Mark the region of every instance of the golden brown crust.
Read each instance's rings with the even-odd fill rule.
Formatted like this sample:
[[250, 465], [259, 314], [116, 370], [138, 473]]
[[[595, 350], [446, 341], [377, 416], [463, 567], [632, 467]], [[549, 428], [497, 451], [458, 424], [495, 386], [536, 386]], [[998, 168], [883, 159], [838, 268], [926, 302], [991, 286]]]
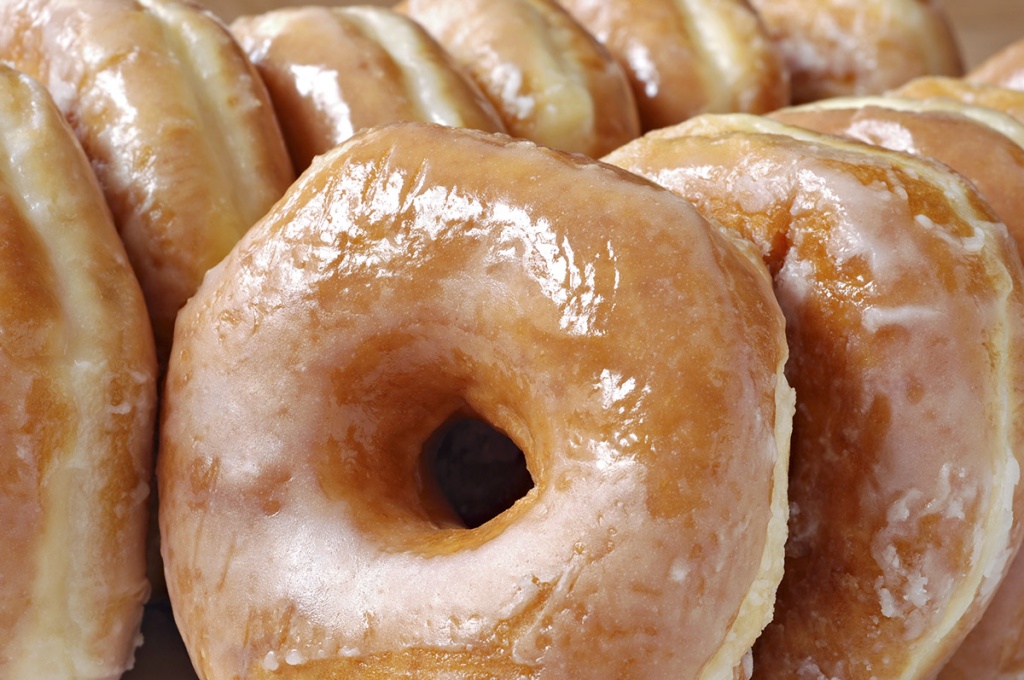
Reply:
[[955, 38], [944, 13], [936, 0], [751, 0], [754, 9], [760, 14], [770, 33], [778, 43], [791, 74], [794, 103], [803, 103], [836, 96], [880, 94], [913, 78], [928, 75], [960, 76], [963, 68]]
[[656, 0], [640, 3], [629, 0], [558, 0], [574, 17], [606, 46], [629, 77], [645, 131], [677, 123], [700, 113], [734, 111], [762, 113], [787, 105], [790, 97], [788, 73], [760, 21], [745, 0]]
[[0, 71], [0, 334], [0, 519], [0, 677], [13, 679], [46, 677], [115, 678], [131, 665], [148, 586], [145, 578], [145, 538], [155, 404], [156, 367], [153, 342], [143, 298], [87, 160], [61, 115], [40, 85], [4, 67]]
[[404, 16], [383, 8], [362, 7], [352, 8], [305, 7], [242, 17], [232, 23], [231, 29], [263, 77], [275, 107], [296, 168], [304, 171], [314, 156], [329, 150], [363, 128], [398, 121], [421, 121], [502, 133], [505, 129], [496, 111], [476, 85], [464, 76], [444, 50], [422, 28]]
[[242, 233], [281, 195], [294, 175], [265, 91], [250, 64], [222, 24], [193, 7], [169, 0], [15, 0], [0, 4], [0, 56], [15, 67], [40, 79], [71, 123], [96, 171], [146, 297], [161, 355], [168, 353], [175, 315], [200, 282], [205, 271], [223, 257]]
[[791, 356], [786, 372], [798, 394], [790, 482], [791, 515], [784, 576], [774, 618], [754, 651], [759, 677], [925, 677], [935, 672], [980, 617], [1021, 538], [1019, 477], [1022, 436], [1024, 274], [1012, 243], [983, 201], [964, 180], [935, 164], [748, 116], [707, 116], [652, 134], [610, 155], [609, 160], [669, 187], [759, 246], [775, 276], [775, 289], [787, 317]]
[[561, 150], [597, 157], [640, 135], [639, 115], [626, 75], [603, 47], [563, 9], [552, 0], [406, 0], [399, 8], [427, 29], [477, 83], [494, 104], [510, 134]]
[[[583, 668], [590, 678], [730, 677], [770, 615], [785, 533], [785, 474], [792, 395], [781, 373], [786, 352], [782, 319], [757, 253], [706, 225], [684, 201], [616, 169], [500, 136], [405, 123], [361, 134], [320, 159], [210, 276], [182, 314], [168, 377], [160, 459], [161, 521], [171, 597], [192, 657], [205, 677], [449, 677], [568, 677]], [[420, 459], [424, 440], [453, 413], [467, 408], [510, 436], [523, 451], [536, 486], [509, 510], [476, 529], [460, 528], [425, 495]]]

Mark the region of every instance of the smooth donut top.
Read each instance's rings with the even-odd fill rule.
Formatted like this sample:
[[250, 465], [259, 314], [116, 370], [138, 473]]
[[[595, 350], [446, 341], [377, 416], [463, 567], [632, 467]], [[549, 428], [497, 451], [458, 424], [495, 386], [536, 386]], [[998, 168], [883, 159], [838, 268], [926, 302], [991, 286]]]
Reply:
[[197, 288], [206, 270], [215, 264], [284, 191], [294, 175], [270, 102], [258, 76], [224, 26], [194, 5], [168, 0], [18, 0], [0, 3], [0, 58], [41, 81], [71, 124], [93, 166], [146, 297], [161, 358], [166, 358], [178, 309]]
[[605, 48], [553, 0], [406, 0], [398, 8], [425, 27], [480, 86], [495, 105], [509, 133], [560, 150], [598, 157], [640, 135], [639, 115], [627, 77]]
[[764, 117], [706, 116], [650, 134], [609, 156], [608, 160], [669, 187], [758, 246], [774, 275], [776, 293], [786, 314], [791, 356], [786, 373], [798, 393], [790, 481], [791, 516], [785, 575], [773, 619], [755, 649], [755, 666], [768, 677], [796, 677], [803, 672], [845, 677], [921, 677], [935, 671], [982, 614], [1021, 539], [1024, 491], [1019, 482], [1024, 427], [1020, 420], [1024, 383], [1024, 274], [1015, 247], [982, 198], [962, 178], [934, 162], [788, 126]]
[[[495, 674], [507, 677], [564, 677], [585, 668], [589, 677], [722, 677], [739, 664], [770, 615], [785, 533], [785, 486], [791, 392], [781, 374], [786, 355], [783, 322], [766, 271], [752, 249], [711, 228], [679, 197], [613, 168], [502, 136], [404, 123], [363, 133], [318, 160], [207, 280], [180, 317], [168, 378], [160, 457], [161, 519], [169, 587], [186, 642], [201, 668], [234, 673], [387, 677], [410, 672]], [[525, 454], [535, 487], [509, 510], [475, 529], [461, 528], [430, 492], [419, 462], [424, 441], [453, 414], [468, 409], [510, 436]]]
[[994, 110], [942, 98], [915, 100], [886, 95], [882, 97], [838, 98], [773, 112], [771, 117], [786, 123], [825, 133], [838, 134], [889, 149], [932, 158], [943, 163], [970, 180], [991, 205], [1019, 246], [1024, 246], [1024, 193], [1020, 189], [1024, 184], [1024, 125], [1011, 117]]
[[145, 533], [155, 411], [156, 366], [152, 336], [143, 299], [89, 163], [59, 111], [39, 84], [5, 67], [0, 67], [0, 301], [0, 505], [0, 677], [117, 677], [130, 665], [148, 587], [145, 577]]
[[240, 17], [230, 27], [266, 82], [297, 170], [305, 170], [314, 156], [329, 150], [363, 128], [398, 121], [420, 121], [503, 133], [504, 127], [494, 108], [477, 86], [460, 72], [448, 54], [420, 27], [407, 17], [387, 9], [372, 7], [308, 7], [273, 11], [262, 15]]
[[651, 0], [641, 3], [630, 0], [558, 0], [577, 20], [606, 46], [630, 78], [644, 129], [651, 130], [678, 123], [699, 113], [735, 111], [761, 113], [789, 104], [789, 79], [780, 57], [757, 16], [744, 0]]
[[880, 94], [913, 78], [928, 75], [960, 76], [963, 68], [953, 32], [939, 3], [934, 0], [750, 0], [777, 42], [791, 73], [793, 102], [803, 103], [836, 96]]

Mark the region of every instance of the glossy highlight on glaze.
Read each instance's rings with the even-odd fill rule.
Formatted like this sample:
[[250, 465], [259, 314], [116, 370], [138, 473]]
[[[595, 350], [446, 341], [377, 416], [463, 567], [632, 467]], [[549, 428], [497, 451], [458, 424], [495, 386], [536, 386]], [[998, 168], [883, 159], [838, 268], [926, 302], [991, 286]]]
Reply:
[[[780, 571], [786, 519], [786, 473], [792, 394], [781, 373], [787, 355], [782, 318], [765, 269], [752, 249], [718, 232], [672, 194], [610, 167], [497, 135], [403, 123], [357, 135], [316, 163], [210, 276], [182, 314], [168, 378], [160, 457], [162, 544], [176, 616], [193, 660], [206, 678], [443, 676], [453, 673], [545, 678], [585, 669], [591, 677], [724, 677], [740, 665], [768, 619]], [[470, 413], [507, 435], [523, 452], [535, 486], [510, 509], [475, 529], [465, 529], [438, 495], [421, 464], [424, 443], [454, 414]]]

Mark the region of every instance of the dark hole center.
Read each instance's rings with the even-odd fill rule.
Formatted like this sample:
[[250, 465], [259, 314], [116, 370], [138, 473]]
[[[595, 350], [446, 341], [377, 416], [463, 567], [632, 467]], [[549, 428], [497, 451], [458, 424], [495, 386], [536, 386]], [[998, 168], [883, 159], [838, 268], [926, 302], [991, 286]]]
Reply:
[[437, 483], [440, 493], [467, 528], [475, 528], [499, 515], [528, 493], [534, 486], [523, 452], [505, 435], [482, 420], [467, 417], [452, 420], [440, 428], [426, 448], [427, 469]]

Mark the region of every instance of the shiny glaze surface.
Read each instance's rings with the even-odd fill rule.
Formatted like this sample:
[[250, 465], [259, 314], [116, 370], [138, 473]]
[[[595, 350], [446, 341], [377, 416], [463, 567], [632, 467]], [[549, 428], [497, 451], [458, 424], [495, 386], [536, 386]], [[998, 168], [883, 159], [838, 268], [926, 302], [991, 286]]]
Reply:
[[407, 17], [387, 9], [370, 7], [332, 8], [310, 6], [239, 18], [230, 27], [263, 77], [280, 120], [294, 164], [300, 171], [308, 167], [313, 157], [332, 148], [363, 128], [398, 121], [420, 121], [499, 132], [505, 129], [492, 104], [426, 31]]
[[[793, 395], [781, 373], [787, 353], [782, 316], [756, 251], [710, 227], [679, 197], [615, 169], [502, 136], [402, 123], [359, 135], [319, 160], [209, 277], [181, 315], [168, 379], [159, 463], [164, 554], [174, 610], [193, 659], [204, 678], [568, 677], [584, 668], [589, 678], [731, 677], [770, 616], [785, 540], [788, 440]], [[438, 499], [419, 461], [425, 440], [454, 413], [469, 411], [508, 434], [523, 451], [536, 486], [509, 510], [474, 530], [462, 528]]]
[[791, 357], [786, 372], [797, 393], [790, 478], [790, 536], [775, 617], [754, 649], [755, 678], [834, 677], [926, 678], [936, 671], [983, 612], [1020, 541], [1022, 422], [1024, 315], [1021, 263], [1006, 231], [967, 182], [937, 164], [748, 116], [707, 116], [652, 134], [614, 153], [607, 159], [669, 187], [759, 246], [773, 273], [776, 293], [786, 315]]
[[207, 269], [221, 259], [250, 225], [256, 221], [283, 192], [294, 175], [269, 101], [257, 75], [223, 26], [193, 6], [168, 0], [14, 0], [0, 4], [0, 59], [41, 80], [74, 128], [96, 172], [147, 300], [161, 356], [168, 354], [176, 311], [195, 290]]
[[993, 109], [1011, 116], [1024, 124], [1024, 92], [981, 82], [972, 82], [964, 79], [944, 77], [922, 77], [911, 81], [891, 92], [893, 95], [917, 99], [941, 98]]
[[751, 4], [760, 15], [779, 47], [792, 76], [792, 94], [795, 103], [803, 103], [836, 96], [880, 94], [913, 78], [928, 75], [960, 76], [963, 68], [955, 38], [938, 0], [751, 0]]
[[645, 131], [678, 123], [700, 113], [738, 111], [760, 114], [789, 104], [789, 78], [774, 45], [755, 14], [745, 0], [655, 0], [639, 3], [629, 0], [559, 0], [560, 4], [607, 47], [629, 77]]
[[1022, 39], [1004, 48], [973, 69], [966, 77], [970, 81], [987, 83], [1020, 91], [1024, 91], [1024, 37]]
[[156, 369], [153, 342], [142, 296], [88, 162], [65, 121], [41, 86], [5, 67], [0, 67], [0, 296], [0, 522], [0, 677], [10, 680], [45, 678], [117, 678], [131, 662], [148, 587], [145, 577], [145, 537], [155, 403]]
[[1024, 124], [992, 110], [943, 99], [911, 100], [888, 96], [884, 97], [838, 98], [815, 104], [776, 111], [772, 117], [783, 122], [824, 133], [838, 134], [889, 149], [936, 159], [971, 181], [1005, 224], [1019, 249], [1024, 245], [1024, 178]]
[[510, 134], [558, 149], [598, 157], [640, 135], [639, 114], [627, 77], [605, 48], [553, 0], [407, 0], [398, 8], [425, 27], [480, 86], [494, 104]]

